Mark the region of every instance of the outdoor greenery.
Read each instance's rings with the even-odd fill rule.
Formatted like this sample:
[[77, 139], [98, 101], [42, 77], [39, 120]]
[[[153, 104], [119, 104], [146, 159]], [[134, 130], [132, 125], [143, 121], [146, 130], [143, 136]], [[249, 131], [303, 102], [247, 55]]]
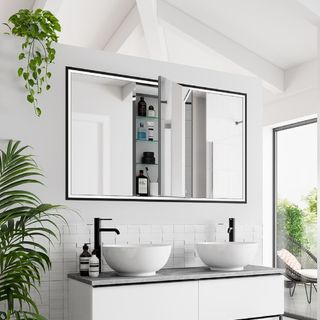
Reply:
[[291, 203], [287, 200], [279, 201], [277, 210], [278, 214], [278, 222], [280, 231], [284, 227], [285, 234], [289, 236], [297, 241], [302, 244], [306, 244], [306, 241], [304, 237], [304, 226], [303, 211], [295, 204]]
[[41, 273], [50, 269], [51, 263], [45, 243], [49, 243], [60, 236], [59, 228], [57, 223], [65, 223], [65, 219], [58, 212], [61, 208], [60, 206], [42, 203], [36, 195], [28, 190], [30, 186], [42, 184], [40, 180], [42, 174], [32, 155], [28, 154], [28, 146], [21, 147], [19, 142], [10, 141], [5, 151], [1, 149], [0, 160], [0, 303], [5, 301], [6, 311], [0, 311], [0, 319], [8, 320], [13, 319], [45, 319], [40, 314], [36, 304], [31, 295], [31, 289], [37, 291], [36, 285], [40, 285]]
[[315, 188], [313, 188], [310, 192], [304, 199], [305, 200], [307, 204], [307, 208], [305, 211], [305, 221], [306, 223], [315, 224], [317, 223], [317, 189]]
[[[279, 200], [277, 206], [278, 222], [278, 231], [285, 230], [284, 234], [281, 234], [282, 238], [288, 236], [295, 240], [307, 248], [310, 248], [311, 246], [315, 246], [314, 240], [308, 233], [308, 226], [316, 225], [317, 219], [317, 189], [315, 188], [310, 191], [308, 195], [303, 198], [306, 203], [306, 207], [303, 209], [296, 205], [285, 199]], [[286, 241], [283, 238], [282, 241]]]
[[56, 51], [52, 46], [58, 39], [57, 32], [61, 32], [61, 27], [57, 18], [51, 12], [38, 9], [34, 11], [26, 9], [21, 9], [15, 14], [11, 16], [5, 25], [9, 28], [10, 32], [6, 33], [24, 38], [21, 51], [18, 55], [18, 59], [26, 63], [17, 70], [18, 76], [23, 78], [25, 82], [25, 87], [27, 91], [27, 101], [33, 105], [37, 117], [41, 115], [41, 109], [38, 103], [38, 97], [42, 92], [44, 87], [48, 91], [51, 87], [48, 81], [51, 77], [51, 73], [48, 69], [49, 64], [54, 63]]

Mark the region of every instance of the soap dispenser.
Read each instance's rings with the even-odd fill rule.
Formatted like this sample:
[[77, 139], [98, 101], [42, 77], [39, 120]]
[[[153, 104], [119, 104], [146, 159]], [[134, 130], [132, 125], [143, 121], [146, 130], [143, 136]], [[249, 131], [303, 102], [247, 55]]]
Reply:
[[88, 244], [89, 243], [85, 243], [83, 247], [83, 251], [80, 256], [79, 259], [79, 265], [80, 275], [83, 276], [88, 276], [89, 274], [89, 260], [91, 257], [91, 255], [88, 250], [89, 249]]
[[89, 277], [98, 277], [99, 275], [99, 260], [97, 256], [96, 257], [96, 252], [97, 251], [93, 250], [92, 255], [89, 261]]

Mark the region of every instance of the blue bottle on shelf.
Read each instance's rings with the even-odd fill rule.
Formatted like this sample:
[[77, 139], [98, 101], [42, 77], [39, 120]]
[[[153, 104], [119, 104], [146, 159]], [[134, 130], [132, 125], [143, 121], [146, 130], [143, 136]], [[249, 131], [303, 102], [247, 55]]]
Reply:
[[137, 137], [138, 140], [147, 140], [147, 136], [146, 131], [144, 127], [144, 123], [141, 122], [139, 125]]

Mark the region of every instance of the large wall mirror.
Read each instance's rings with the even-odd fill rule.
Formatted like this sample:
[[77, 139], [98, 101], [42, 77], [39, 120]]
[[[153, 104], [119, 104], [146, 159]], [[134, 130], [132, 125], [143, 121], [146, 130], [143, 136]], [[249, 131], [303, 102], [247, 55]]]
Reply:
[[189, 201], [246, 203], [246, 94], [215, 89], [198, 87], [194, 84], [178, 84], [161, 76], [157, 79], [147, 79], [123, 75], [66, 67], [67, 97], [67, 199], [85, 199], [164, 201]]

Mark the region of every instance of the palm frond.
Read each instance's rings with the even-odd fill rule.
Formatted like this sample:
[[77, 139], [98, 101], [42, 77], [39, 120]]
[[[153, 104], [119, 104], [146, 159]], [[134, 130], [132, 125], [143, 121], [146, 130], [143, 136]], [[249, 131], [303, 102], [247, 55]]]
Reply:
[[[7, 312], [0, 311], [0, 319], [29, 319], [44, 320], [45, 318], [40, 315], [37, 306], [29, 292], [32, 288], [37, 292], [36, 284], [41, 282], [41, 272], [45, 272], [52, 267], [47, 248], [43, 243], [51, 243], [53, 238], [60, 239], [60, 223], [65, 224], [66, 220], [58, 211], [64, 208], [60, 206], [42, 203], [37, 196], [27, 189], [32, 184], [42, 185], [40, 179], [42, 174], [32, 155], [27, 154], [28, 146], [21, 146], [19, 141], [10, 141], [5, 151], [0, 150], [0, 302], [5, 302], [7, 306]], [[29, 310], [22, 309], [25, 304]]]

